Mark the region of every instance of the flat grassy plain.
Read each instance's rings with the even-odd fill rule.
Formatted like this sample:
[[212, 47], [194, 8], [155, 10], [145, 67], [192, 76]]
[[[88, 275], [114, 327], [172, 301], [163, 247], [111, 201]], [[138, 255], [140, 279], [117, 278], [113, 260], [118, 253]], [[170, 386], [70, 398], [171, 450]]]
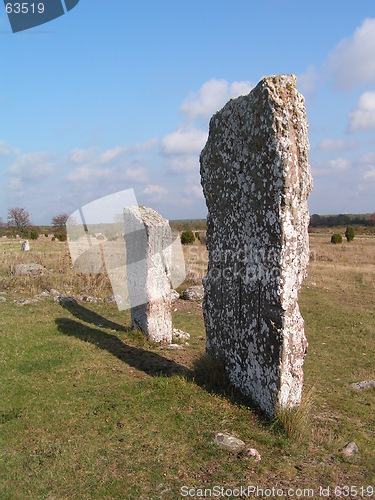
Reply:
[[[335, 498], [334, 487], [355, 486], [359, 497], [370, 498], [371, 489], [359, 490], [375, 483], [375, 390], [354, 392], [348, 384], [375, 378], [375, 237], [356, 237], [353, 242], [332, 246], [329, 234], [315, 234], [310, 237], [311, 257], [309, 273], [300, 296], [300, 308], [304, 318], [309, 347], [305, 363], [305, 394], [312, 392], [312, 409], [299, 437], [289, 436], [276, 423], [268, 421], [230, 390], [212, 392], [200, 379], [195, 363], [205, 352], [205, 334], [201, 304], [179, 300], [174, 305], [174, 326], [191, 333], [190, 343], [175, 351], [148, 343], [139, 331], [130, 330], [130, 311], [119, 312], [113, 302], [80, 303], [75, 307], [63, 307], [50, 297], [22, 307], [13, 302], [55, 288], [65, 295], [89, 295], [103, 299], [112, 292], [106, 275], [83, 275], [72, 270], [67, 244], [41, 237], [32, 244], [28, 254], [20, 252], [20, 241], [0, 240], [0, 291], [7, 302], [0, 302], [0, 499], [7, 499], [102, 499], [181, 499], [181, 486], [193, 488], [256, 486], [260, 488], [314, 489], [316, 499], [320, 487], [331, 488], [329, 498]], [[204, 246], [197, 243], [184, 248], [190, 282], [198, 281], [208, 261]], [[246, 442], [247, 449], [238, 455], [215, 447], [213, 437], [218, 431], [231, 433]], [[12, 265], [21, 262], [37, 262], [47, 267], [44, 276], [16, 277], [11, 274]], [[338, 451], [351, 440], [356, 442], [360, 451], [351, 458], [344, 458]], [[247, 453], [248, 448], [256, 448], [263, 459], [258, 462]]]

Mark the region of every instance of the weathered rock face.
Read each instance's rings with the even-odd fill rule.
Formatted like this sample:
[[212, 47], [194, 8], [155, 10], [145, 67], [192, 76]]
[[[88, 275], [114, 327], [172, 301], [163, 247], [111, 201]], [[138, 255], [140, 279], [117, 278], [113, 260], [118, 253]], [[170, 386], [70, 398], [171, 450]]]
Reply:
[[131, 310], [132, 327], [141, 329], [151, 341], [172, 343], [171, 285], [172, 233], [168, 222], [151, 208], [140, 206], [124, 208], [124, 215], [126, 251], [127, 286]]
[[303, 322], [297, 301], [302, 282], [306, 274], [309, 256], [307, 198], [313, 188], [308, 156], [308, 126], [303, 96], [296, 90], [296, 78], [292, 75], [282, 75], [263, 79], [249, 94], [230, 101], [211, 119], [209, 137], [201, 156], [201, 180], [208, 209], [207, 245], [209, 252], [208, 272], [205, 280], [204, 316], [207, 335], [207, 354], [217, 358], [223, 358], [231, 381], [243, 393], [250, 396], [269, 416], [273, 416], [277, 407], [292, 407], [300, 403], [303, 383], [303, 363], [307, 348]]

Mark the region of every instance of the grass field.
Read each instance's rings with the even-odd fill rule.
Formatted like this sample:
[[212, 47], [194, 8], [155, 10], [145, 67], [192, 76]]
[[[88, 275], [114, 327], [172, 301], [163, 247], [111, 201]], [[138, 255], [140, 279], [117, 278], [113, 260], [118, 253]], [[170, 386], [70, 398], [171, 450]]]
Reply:
[[[178, 300], [174, 307], [174, 326], [191, 333], [190, 343], [182, 349], [172, 350], [148, 343], [140, 332], [131, 330], [129, 312], [119, 312], [115, 304], [99, 302], [64, 308], [50, 297], [20, 308], [14, 301], [54, 288], [66, 295], [85, 294], [103, 299], [112, 292], [106, 276], [82, 275], [72, 270], [67, 244], [43, 238], [31, 243], [31, 253], [20, 253], [20, 241], [0, 240], [0, 291], [7, 302], [0, 302], [0, 379], [1, 389], [0, 418], [0, 499], [7, 499], [92, 499], [178, 499], [183, 486], [194, 488], [255, 486], [288, 489], [330, 487], [330, 498], [335, 498], [334, 487], [355, 486], [359, 497], [370, 498], [371, 489], [359, 490], [375, 483], [375, 391], [354, 392], [349, 383], [375, 378], [375, 237], [357, 237], [350, 244], [332, 245], [328, 234], [315, 234], [310, 237], [311, 255], [309, 274], [300, 297], [301, 312], [304, 317], [309, 349], [305, 364], [305, 393], [312, 391], [312, 410], [299, 435], [289, 436], [274, 422], [269, 422], [233, 393], [207, 390], [194, 366], [206, 348], [201, 304]], [[246, 453], [234, 454], [215, 447], [212, 439], [217, 431], [230, 433], [245, 441], [247, 448], [256, 448], [263, 458], [259, 463]], [[191, 282], [198, 281], [207, 260], [203, 244], [184, 248]], [[46, 274], [34, 277], [16, 277], [11, 274], [12, 264], [35, 261], [46, 266]], [[360, 451], [352, 458], [344, 458], [338, 451], [351, 440], [356, 442]]]

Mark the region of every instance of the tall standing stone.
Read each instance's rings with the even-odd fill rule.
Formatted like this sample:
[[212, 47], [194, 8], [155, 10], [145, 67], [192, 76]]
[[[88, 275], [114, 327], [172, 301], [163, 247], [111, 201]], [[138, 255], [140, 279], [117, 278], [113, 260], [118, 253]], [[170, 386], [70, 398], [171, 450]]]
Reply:
[[142, 206], [125, 207], [124, 214], [126, 253], [126, 265], [128, 296], [130, 303], [132, 328], [138, 328], [145, 333], [150, 341], [172, 343], [171, 284], [172, 234], [168, 221], [151, 208]]
[[303, 384], [303, 364], [307, 349], [307, 342], [304, 332], [304, 322], [298, 307], [298, 294], [307, 271], [309, 255], [307, 198], [312, 189], [312, 180], [308, 158], [308, 126], [303, 96], [296, 90], [296, 78], [292, 74], [265, 78], [247, 95], [230, 101], [211, 118], [208, 142], [201, 154], [201, 180], [208, 209], [207, 230], [207, 244], [209, 252], [209, 267], [205, 278], [204, 317], [207, 335], [206, 351], [211, 357], [223, 359], [231, 382], [244, 394], [250, 396], [268, 415], [273, 416], [277, 408], [290, 408], [300, 403]]

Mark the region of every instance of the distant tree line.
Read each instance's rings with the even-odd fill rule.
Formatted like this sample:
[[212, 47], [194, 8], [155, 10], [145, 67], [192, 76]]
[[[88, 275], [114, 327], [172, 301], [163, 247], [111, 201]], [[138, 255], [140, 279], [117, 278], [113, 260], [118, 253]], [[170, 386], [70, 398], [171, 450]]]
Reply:
[[206, 219], [191, 219], [187, 220], [171, 220], [169, 221], [171, 228], [175, 230], [180, 232], [185, 231], [205, 231], [206, 229]]
[[0, 236], [5, 236], [12, 238], [18, 236], [26, 239], [30, 239], [34, 240], [38, 239], [41, 234], [48, 236], [51, 230], [54, 239], [58, 239], [63, 242], [67, 239], [66, 234], [66, 223], [69, 217], [67, 214], [63, 213], [53, 217], [51, 223], [52, 226], [42, 227], [33, 225], [30, 219], [31, 215], [29, 211], [22, 207], [12, 207], [8, 209], [7, 223], [2, 219], [4, 218], [0, 217]]
[[328, 215], [324, 215], [312, 214], [310, 221], [310, 227], [325, 227], [348, 226], [358, 225], [365, 226], [375, 226], [375, 213], [373, 214], [350, 214]]
[[[17, 235], [21, 237], [37, 239], [39, 235], [52, 233], [55, 238], [62, 241], [66, 240], [66, 224], [69, 217], [65, 212], [54, 216], [51, 220], [51, 226], [46, 226], [42, 227], [33, 225], [30, 220], [30, 214], [25, 208], [17, 207], [12, 207], [8, 209], [7, 223], [0, 216], [0, 236], [14, 237]], [[375, 213], [371, 214], [353, 214], [323, 215], [313, 214], [310, 219], [310, 228], [346, 226], [364, 226], [375, 227]], [[206, 231], [206, 219], [191, 219], [187, 220], [171, 220], [170, 225], [173, 229], [180, 232], [187, 231]], [[100, 224], [89, 229], [94, 233], [104, 231]], [[107, 237], [112, 236], [108, 233]]]

